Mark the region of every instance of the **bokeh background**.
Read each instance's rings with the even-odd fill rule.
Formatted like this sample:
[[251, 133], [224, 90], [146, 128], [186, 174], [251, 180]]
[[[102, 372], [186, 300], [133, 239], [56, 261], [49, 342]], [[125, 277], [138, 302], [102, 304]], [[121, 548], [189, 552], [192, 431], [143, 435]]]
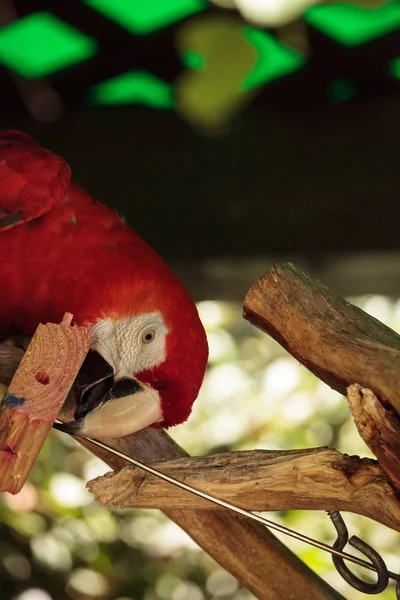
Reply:
[[[115, 208], [169, 263], [195, 298], [209, 337], [210, 363], [203, 388], [190, 421], [172, 430], [171, 435], [193, 455], [254, 448], [287, 449], [331, 445], [346, 453], [371, 456], [353, 426], [345, 400], [313, 377], [273, 341], [241, 319], [241, 303], [250, 285], [276, 260], [290, 259], [400, 333], [399, 170], [400, 110], [400, 4], [398, 0], [353, 0], [346, 2], [317, 2], [309, 0], [75, 0], [66, 2], [0, 0], [0, 128], [19, 128], [69, 160], [75, 178], [97, 197]], [[158, 511], [131, 510], [109, 512], [94, 503], [84, 484], [107, 467], [64, 435], [52, 433], [23, 491], [16, 498], [6, 494], [0, 498], [0, 600], [250, 600], [252, 596]], [[348, 528], [380, 550], [392, 571], [400, 571], [399, 537], [396, 533], [365, 518], [344, 514]], [[267, 516], [330, 544], [335, 537], [331, 523], [323, 512], [292, 511]], [[342, 582], [325, 553], [284, 538], [284, 542], [347, 598], [357, 600], [362, 596]], [[394, 598], [393, 588], [380, 597]]]

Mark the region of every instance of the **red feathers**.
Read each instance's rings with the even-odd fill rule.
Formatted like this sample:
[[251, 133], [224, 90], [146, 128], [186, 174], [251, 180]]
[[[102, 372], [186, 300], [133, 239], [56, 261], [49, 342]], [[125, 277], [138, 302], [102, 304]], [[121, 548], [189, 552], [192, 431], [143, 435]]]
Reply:
[[53, 208], [64, 196], [70, 181], [70, 170], [67, 164], [58, 156], [40, 147], [28, 136], [22, 133], [14, 131], [6, 131], [0, 134], [0, 230], [5, 230], [17, 224], [32, 220], [44, 214]]
[[17, 332], [32, 333], [39, 322], [59, 322], [65, 312], [71, 312], [78, 324], [90, 324], [104, 318], [117, 319], [160, 310], [169, 331], [167, 339], [167, 358], [162, 365], [142, 375], [146, 381], [165, 389], [163, 396], [165, 425], [172, 425], [187, 418], [203, 378], [208, 352], [206, 337], [195, 306], [180, 282], [155, 252], [108, 207], [94, 200], [79, 186], [70, 182], [70, 168], [61, 158], [42, 148], [26, 135], [16, 132], [3, 132], [0, 136], [0, 285], [3, 292], [0, 298], [0, 332], [7, 334]]

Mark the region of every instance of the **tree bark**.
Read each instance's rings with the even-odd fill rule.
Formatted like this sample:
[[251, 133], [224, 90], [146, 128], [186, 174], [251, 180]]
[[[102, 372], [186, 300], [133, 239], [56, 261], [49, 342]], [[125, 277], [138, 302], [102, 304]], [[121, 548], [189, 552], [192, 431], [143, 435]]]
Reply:
[[373, 392], [356, 384], [353, 384], [347, 388], [347, 397], [349, 405], [359, 433], [362, 438], [376, 456], [396, 487], [398, 496], [400, 497], [400, 473], [399, 469], [400, 445], [400, 420], [394, 411], [383, 406]]
[[[400, 501], [387, 476], [375, 460], [344, 455], [332, 448], [316, 448], [311, 450], [230, 452], [213, 456], [184, 458], [152, 463], [152, 467], [200, 490], [245, 509], [255, 511], [300, 510], [344, 510], [358, 513], [400, 531]], [[100, 503], [110, 508], [210, 509], [215, 510], [216, 505], [164, 481], [136, 467], [128, 467], [120, 471], [96, 478], [88, 483], [88, 487]]]
[[[244, 306], [244, 317], [276, 340], [301, 363], [328, 385], [345, 395], [349, 385], [355, 384], [372, 391], [381, 406], [380, 410], [374, 413], [374, 426], [376, 430], [400, 430], [400, 336], [379, 321], [345, 300], [330, 293], [325, 287], [291, 264], [276, 264], [252, 286], [245, 299]], [[400, 461], [391, 460], [392, 449], [388, 448], [379, 455], [381, 465], [397, 487], [400, 481]], [[350, 406], [357, 425], [371, 418], [363, 409], [360, 397], [355, 397]], [[365, 437], [372, 451], [376, 451], [376, 445]], [[381, 443], [386, 443], [384, 436]]]
[[[171, 506], [163, 509], [164, 513], [190, 535], [190, 537], [222, 566], [232, 574], [260, 600], [280, 600], [285, 597], [294, 600], [315, 600], [343, 599], [344, 598], [321, 579], [279, 541], [271, 532], [261, 525], [226, 510], [187, 510], [175, 509]], [[107, 440], [107, 444], [145, 463], [186, 457], [187, 455], [165, 432], [157, 429], [148, 428], [135, 434], [116, 440]], [[125, 461], [83, 440], [78, 440], [115, 470], [119, 471], [127, 465]], [[63, 412], [59, 418], [66, 418]], [[290, 588], [287, 581], [291, 582]]]
[[[290, 551], [271, 533], [264, 527], [245, 518], [227, 511], [213, 510], [199, 510], [191, 511], [172, 509], [164, 510], [165, 514], [185, 531], [209, 554], [224, 568], [231, 573], [260, 600], [280, 600], [284, 598], [290, 600], [344, 600], [343, 596], [333, 589]], [[164, 431], [148, 428], [140, 432], [117, 440], [107, 440], [109, 445], [144, 462], [179, 458], [187, 455]], [[0, 344], [0, 377], [2, 382], [9, 382], [23, 353], [20, 349], [6, 344]], [[76, 439], [115, 470], [125, 468], [127, 462], [83, 440]], [[71, 420], [75, 404], [73, 394], [72, 393], [58, 416], [63, 420]]]

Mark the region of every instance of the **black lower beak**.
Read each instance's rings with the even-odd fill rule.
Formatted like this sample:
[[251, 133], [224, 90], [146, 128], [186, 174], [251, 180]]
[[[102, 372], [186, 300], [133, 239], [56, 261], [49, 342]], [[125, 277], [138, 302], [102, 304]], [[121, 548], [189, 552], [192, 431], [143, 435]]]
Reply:
[[77, 407], [74, 414], [75, 419], [79, 419], [95, 408], [103, 399], [112, 386], [114, 381], [113, 376], [113, 370], [110, 364], [106, 362], [98, 352], [90, 350], [85, 359], [74, 383], [74, 388], [77, 399]]
[[75, 420], [81, 419], [103, 402], [108, 395], [114, 383], [113, 377], [107, 377], [107, 378], [93, 384], [82, 393], [75, 411], [74, 416]]
[[73, 421], [55, 424], [54, 427], [59, 430], [77, 436], [82, 435], [82, 431], [84, 426], [86, 417], [97, 408], [100, 408], [107, 403], [119, 398], [130, 396], [140, 391], [143, 391], [143, 388], [135, 379], [125, 378], [120, 379], [115, 382], [112, 378], [107, 378], [106, 380], [98, 382], [90, 388], [89, 393], [85, 394], [74, 413], [75, 421]]
[[66, 433], [67, 433], [71, 435], [78, 436], [79, 437], [81, 430], [82, 426], [81, 425], [80, 420], [76, 421], [64, 422], [57, 422], [53, 423], [53, 428]]
[[149, 385], [143, 385], [133, 378], [125, 377], [114, 379], [112, 368], [97, 352], [91, 351], [84, 363], [74, 385], [78, 398], [74, 421], [62, 423], [58, 422], [55, 427], [60, 430], [76, 436], [105, 439], [122, 437], [145, 428], [155, 423], [163, 423], [162, 399], [159, 391]]
[[55, 424], [54, 427], [59, 430], [74, 435], [79, 435], [82, 429], [85, 418], [88, 414], [97, 408], [114, 399], [121, 398], [143, 390], [142, 386], [135, 380], [130, 378], [122, 378], [115, 381], [112, 374], [113, 372], [111, 367], [96, 351], [90, 351], [83, 364], [74, 384], [77, 396], [78, 396], [77, 407], [74, 413], [74, 421]]
[[105, 402], [113, 385], [114, 381], [112, 377], [108, 377], [103, 380], [94, 383], [83, 390], [78, 400], [77, 406], [74, 413], [75, 420], [67, 422], [54, 424], [54, 427], [59, 430], [74, 435], [79, 435], [85, 418], [87, 414], [94, 410], [104, 402]]

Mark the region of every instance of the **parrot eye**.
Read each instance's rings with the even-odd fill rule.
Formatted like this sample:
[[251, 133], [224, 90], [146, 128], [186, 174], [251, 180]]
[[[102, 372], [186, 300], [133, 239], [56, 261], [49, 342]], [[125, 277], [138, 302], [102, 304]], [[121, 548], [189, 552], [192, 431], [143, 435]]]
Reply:
[[147, 330], [142, 334], [142, 343], [147, 344], [151, 343], [155, 338], [155, 331], [151, 329]]

